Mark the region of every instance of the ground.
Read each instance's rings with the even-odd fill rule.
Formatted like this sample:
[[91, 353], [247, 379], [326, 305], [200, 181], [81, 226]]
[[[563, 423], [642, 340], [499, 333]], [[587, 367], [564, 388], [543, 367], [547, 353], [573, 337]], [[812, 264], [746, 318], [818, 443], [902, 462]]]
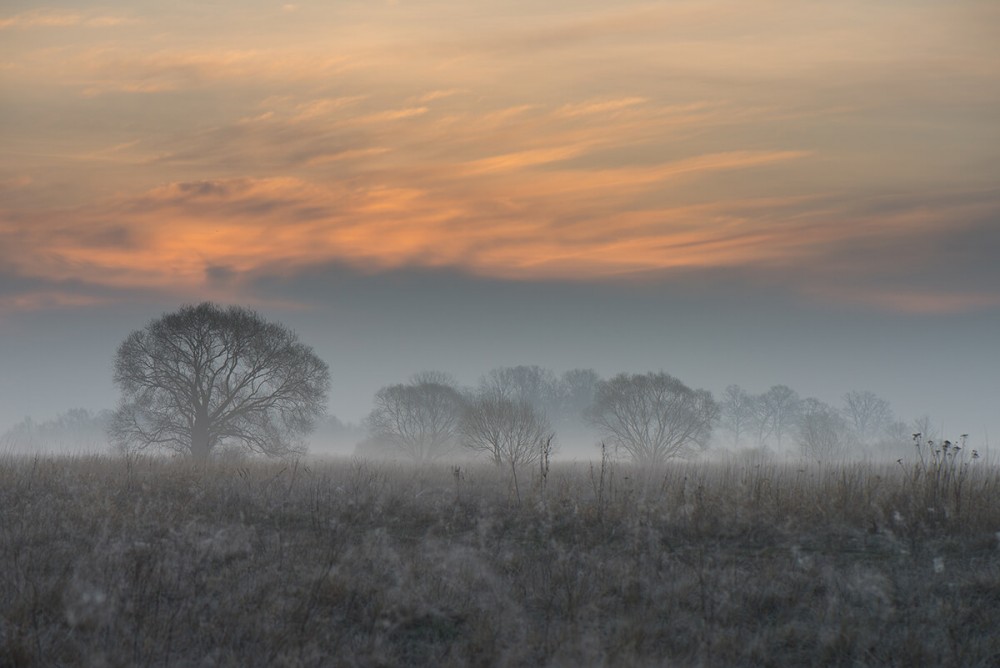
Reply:
[[505, 472], [476, 466], [422, 468], [354, 460], [281, 462], [226, 460], [203, 465], [156, 457], [6, 458], [0, 459], [0, 666], [42, 665], [131, 666], [417, 666], [650, 666], [787, 665], [994, 666], [1000, 663], [1000, 470], [981, 462], [960, 462], [949, 470], [916, 463], [825, 465], [760, 461], [688, 462], [640, 472], [619, 461], [554, 465], [547, 475], [525, 470], [518, 499]]

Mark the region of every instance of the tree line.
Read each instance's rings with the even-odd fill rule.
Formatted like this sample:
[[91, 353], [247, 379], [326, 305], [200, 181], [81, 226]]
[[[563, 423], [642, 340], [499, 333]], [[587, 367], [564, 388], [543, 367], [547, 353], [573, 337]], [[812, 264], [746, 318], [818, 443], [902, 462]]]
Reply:
[[[869, 391], [849, 391], [837, 408], [814, 398], [802, 398], [786, 385], [776, 385], [758, 395], [732, 384], [716, 399], [708, 390], [692, 388], [666, 372], [624, 373], [605, 379], [592, 369], [574, 369], [559, 376], [539, 366], [498, 367], [483, 375], [474, 388], [463, 388], [446, 373], [430, 371], [379, 389], [365, 423], [369, 436], [359, 445], [362, 454], [400, 456], [422, 464], [465, 454], [479, 455], [498, 465], [514, 469], [546, 459], [558, 443], [556, 433], [595, 438], [641, 465], [656, 465], [705, 450], [714, 439], [736, 446], [793, 448], [812, 458], [842, 457], [855, 445], [871, 446], [881, 440], [907, 440], [908, 425], [895, 419], [888, 402]], [[290, 330], [246, 308], [205, 303], [164, 315], [129, 335], [117, 350], [113, 377], [121, 392], [121, 402], [110, 418], [108, 430], [116, 445], [128, 453], [155, 446], [204, 459], [229, 447], [275, 456], [304, 453], [304, 439], [325, 413], [330, 381], [328, 366]]]
[[533, 464], [551, 450], [558, 426], [570, 431], [586, 424], [603, 439], [641, 463], [652, 464], [707, 447], [720, 408], [706, 390], [693, 390], [667, 373], [621, 374], [605, 381], [592, 369], [574, 369], [557, 378], [552, 371], [536, 366], [497, 367], [484, 375], [475, 388], [460, 389], [454, 379], [439, 373], [420, 373], [408, 382], [388, 386], [376, 392], [374, 408], [365, 421], [371, 435], [361, 452], [402, 455], [418, 462], [436, 461], [468, 452], [480, 453], [498, 466]]
[[933, 438], [933, 427], [927, 417], [910, 424], [896, 420], [889, 402], [868, 390], [844, 393], [840, 407], [812, 398], [802, 398], [788, 386], [778, 384], [756, 395], [735, 384], [728, 386], [717, 400], [708, 390], [695, 390], [665, 372], [621, 374], [604, 380], [592, 369], [574, 369], [560, 376], [534, 365], [495, 368], [483, 376], [475, 388], [462, 388], [447, 374], [427, 372], [416, 375], [409, 382], [387, 386], [375, 393], [374, 407], [365, 422], [370, 435], [359, 447], [360, 454], [401, 456], [421, 463], [454, 457], [470, 450], [483, 453], [497, 465], [535, 462], [557, 432], [588, 426], [590, 433], [641, 465], [654, 465], [675, 457], [690, 456], [715, 444], [740, 448], [773, 448], [819, 459], [839, 458], [859, 449], [909, 442], [913, 428]]
[[922, 418], [911, 425], [896, 419], [888, 401], [869, 390], [854, 390], [842, 395], [840, 406], [832, 406], [815, 398], [802, 398], [792, 389], [784, 385], [776, 385], [761, 394], [752, 394], [738, 385], [728, 385], [720, 399], [720, 426], [726, 431], [733, 446], [763, 447], [773, 445], [780, 449], [791, 438], [794, 445], [803, 455], [821, 458], [842, 456], [855, 447], [869, 447], [884, 443], [897, 443], [909, 440], [912, 427], [929, 435], [934, 431], [929, 418]]

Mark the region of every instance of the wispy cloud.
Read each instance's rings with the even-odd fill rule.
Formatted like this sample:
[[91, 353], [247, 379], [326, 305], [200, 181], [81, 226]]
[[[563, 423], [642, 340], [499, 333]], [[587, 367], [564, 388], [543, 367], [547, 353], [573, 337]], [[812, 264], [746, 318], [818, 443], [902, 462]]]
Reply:
[[48, 290], [46, 291], [31, 291], [14, 295], [0, 295], [0, 313], [19, 311], [34, 311], [54, 309], [90, 307], [108, 303], [108, 299], [86, 294], [78, 294]]
[[553, 148], [535, 149], [503, 154], [473, 161], [465, 165], [464, 169], [467, 173], [474, 174], [503, 171], [514, 171], [538, 165], [561, 161], [580, 155], [585, 151], [585, 146], [563, 146]]
[[[146, 193], [77, 210], [53, 212], [0, 225], [4, 264], [26, 277], [126, 289], [138, 287], [168, 292], [210, 289], [238, 295], [251, 279], [263, 275], [292, 275], [329, 263], [345, 264], [366, 272], [410, 267], [445, 268], [510, 280], [606, 280], [624, 277], [668, 275], [677, 270], [737, 269], [761, 283], [794, 280], [789, 289], [806, 297], [905, 311], [942, 313], [997, 306], [1000, 293], [976, 287], [978, 280], [996, 281], [996, 271], [980, 276], [949, 266], [934, 266], [934, 238], [941, 230], [920, 221], [967, 219], [958, 237], [985, 233], [976, 221], [984, 210], [1000, 210], [997, 201], [987, 199], [977, 211], [944, 205], [927, 214], [928, 201], [915, 196], [912, 211], [883, 222], [868, 219], [865, 227], [844, 224], [848, 210], [835, 204], [835, 197], [749, 200], [578, 217], [572, 208], [509, 208], [415, 188], [374, 186], [363, 189], [284, 178], [174, 183]], [[748, 168], [754, 161], [701, 159], [700, 168]], [[883, 255], [880, 265], [862, 261], [850, 264], [851, 255]], [[845, 280], [836, 272], [846, 261], [851, 267]], [[893, 245], [905, 246], [906, 253], [885, 253]], [[216, 279], [224, 270], [226, 282]]]
[[136, 19], [124, 16], [92, 14], [61, 10], [49, 9], [40, 9], [21, 13], [4, 18], [0, 18], [0, 30], [13, 29], [82, 27], [95, 28], [112, 27], [137, 23]]
[[647, 102], [646, 98], [638, 97], [628, 97], [618, 99], [594, 101], [565, 105], [556, 111], [556, 115], [571, 117], [592, 114], [599, 114], [603, 113], [614, 112], [641, 104]]
[[[898, 3], [753, 4], [730, 0], [528, 6], [488, 0], [477, 4], [282, 3], [234, 12], [220, 23], [220, 5], [129, 7], [114, 2], [101, 11], [38, 9], [0, 19], [10, 39], [0, 49], [7, 98], [0, 120], [15, 149], [0, 157], [0, 260], [24, 276], [154, 290], [241, 290], [246, 277], [334, 262], [369, 271], [411, 267], [435, 267], [510, 280], [615, 280], [624, 276], [665, 276], [682, 269], [746, 271], [772, 286], [788, 281], [804, 298], [928, 310], [987, 308], [997, 280], [981, 250], [998, 241], [979, 220], [995, 220], [998, 152], [991, 110], [1000, 105], [1000, 59], [987, 5], [971, 0], [903, 9]], [[129, 30], [95, 30], [132, 21]]]
[[922, 315], [951, 315], [984, 310], [1000, 308], [1000, 294], [993, 292], [945, 292], [918, 288], [890, 289], [869, 288], [863, 289], [838, 289], [829, 285], [812, 291], [814, 297], [828, 301], [859, 305], [883, 311]]
[[448, 98], [462, 93], [460, 89], [446, 89], [444, 90], [436, 90], [427, 92], [416, 97], [416, 102], [419, 104], [426, 104], [433, 101]]
[[228, 49], [180, 50], [170, 49], [159, 51], [113, 48], [98, 48], [79, 54], [68, 68], [66, 81], [75, 83], [89, 96], [118, 92], [141, 93], [157, 93], [197, 89], [225, 82], [303, 81], [332, 76], [351, 67], [350, 58], [326, 53], [306, 52], [296, 49]]

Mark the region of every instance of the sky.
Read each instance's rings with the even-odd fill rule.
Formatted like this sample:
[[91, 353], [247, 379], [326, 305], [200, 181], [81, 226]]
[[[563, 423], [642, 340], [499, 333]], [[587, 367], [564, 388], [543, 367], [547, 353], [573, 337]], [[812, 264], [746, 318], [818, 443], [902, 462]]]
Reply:
[[756, 392], [780, 382], [834, 404], [848, 390], [869, 389], [889, 399], [902, 420], [929, 414], [948, 431], [1000, 438], [1000, 122], [1000, 6], [993, 0], [782, 1], [709, 0], [648, 2], [477, 0], [295, 2], [6, 2], [0, 6], [0, 426], [73, 408], [114, 407], [111, 361], [120, 340], [158, 315], [201, 300], [245, 304], [295, 329], [332, 367], [331, 413], [354, 422], [366, 415], [375, 390], [424, 369], [442, 369], [469, 383], [494, 366], [526, 363], [563, 370], [590, 366], [604, 375], [661, 369], [715, 393], [734, 382]]

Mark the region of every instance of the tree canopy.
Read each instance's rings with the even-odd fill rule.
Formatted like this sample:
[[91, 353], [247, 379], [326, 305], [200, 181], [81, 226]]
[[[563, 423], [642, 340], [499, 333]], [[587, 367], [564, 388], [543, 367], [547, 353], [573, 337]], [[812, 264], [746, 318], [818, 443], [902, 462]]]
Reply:
[[430, 462], [449, 454], [453, 454], [457, 444], [459, 424], [464, 406], [463, 399], [451, 380], [443, 374], [425, 374], [417, 374], [411, 383], [391, 385], [380, 389], [375, 396], [375, 406], [366, 421], [373, 438], [388, 445], [396, 451], [419, 463]]
[[595, 401], [590, 413], [591, 420], [614, 445], [622, 449], [641, 465], [657, 465], [673, 457], [684, 455], [707, 445], [713, 425], [719, 414], [718, 406], [708, 391], [691, 389], [679, 380], [668, 374], [662, 372], [642, 374], [620, 374], [599, 384]]
[[316, 420], [324, 414], [330, 375], [326, 364], [290, 330], [279, 324], [265, 321], [257, 312], [240, 306], [224, 307], [206, 302], [195, 306], [190, 304], [150, 322], [145, 328], [132, 332], [119, 347], [114, 362], [114, 381], [121, 391], [121, 401], [109, 428], [113, 438], [121, 447], [143, 449], [154, 445], [205, 460], [224, 443], [271, 456], [285, 455], [303, 450], [301, 438], [312, 429]]
[[485, 454], [497, 466], [505, 465], [515, 467], [536, 462], [543, 452], [542, 448], [547, 444], [551, 445], [552, 432], [550, 424], [545, 415], [526, 400], [506, 396], [490, 386], [484, 385], [479, 392], [467, 401], [460, 426], [463, 445], [473, 451]]

